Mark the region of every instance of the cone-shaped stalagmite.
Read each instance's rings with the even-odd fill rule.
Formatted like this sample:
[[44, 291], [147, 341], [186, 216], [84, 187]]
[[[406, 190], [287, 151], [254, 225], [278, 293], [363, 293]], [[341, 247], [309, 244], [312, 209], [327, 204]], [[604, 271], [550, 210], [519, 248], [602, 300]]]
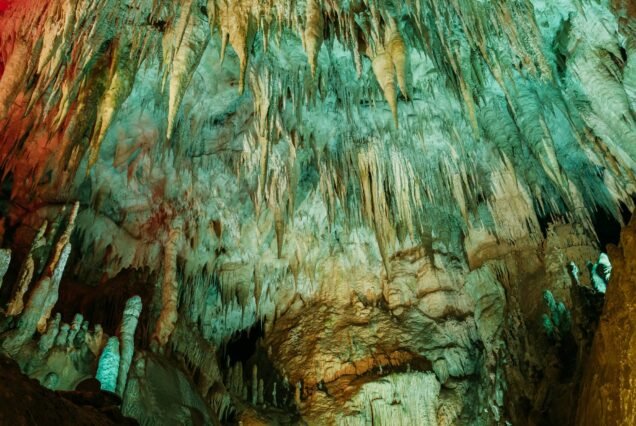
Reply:
[[129, 370], [134, 352], [134, 342], [135, 332], [142, 307], [142, 302], [140, 296], [134, 296], [127, 301], [125, 306], [122, 320], [118, 332], [120, 340], [120, 360], [116, 391], [119, 395], [123, 395], [124, 392]]
[[35, 250], [45, 244], [44, 235], [46, 231], [48, 222], [44, 221], [33, 240], [32, 244], [26, 259], [22, 265], [18, 276], [17, 287], [16, 291], [8, 305], [7, 310], [7, 315], [14, 316], [19, 315], [22, 311], [24, 307], [24, 303], [23, 298], [31, 282], [34, 273], [35, 263], [33, 258]]
[[48, 263], [42, 276], [36, 284], [18, 321], [18, 328], [12, 331], [1, 345], [10, 353], [16, 353], [32, 337], [36, 330], [44, 333], [52, 310], [58, 298], [59, 284], [71, 250], [70, 237], [75, 225], [75, 221], [80, 203], [76, 202], [73, 207], [69, 216], [67, 226], [54, 247]]
[[96, 376], [97, 380], [101, 383], [101, 389], [111, 392], [115, 392], [118, 380], [117, 381], [120, 367], [120, 360], [119, 339], [114, 336], [109, 338], [100, 356], [97, 369]]
[[164, 266], [162, 286], [162, 308], [154, 331], [153, 340], [158, 343], [160, 347], [166, 344], [175, 328], [176, 323], [178, 316], [177, 308], [178, 298], [177, 263], [177, 255], [182, 235], [182, 228], [183, 224], [177, 220], [173, 225], [164, 249]]
[[11, 250], [9, 249], [0, 249], [0, 287], [1, 289], [3, 283], [3, 279], [8, 269], [11, 258]]

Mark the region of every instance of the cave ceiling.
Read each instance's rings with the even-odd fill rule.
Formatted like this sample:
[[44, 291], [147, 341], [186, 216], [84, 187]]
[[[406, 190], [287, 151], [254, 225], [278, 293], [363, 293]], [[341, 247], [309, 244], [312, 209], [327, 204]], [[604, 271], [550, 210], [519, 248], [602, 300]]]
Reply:
[[[150, 340], [165, 346], [181, 322], [196, 325], [199, 335], [215, 346], [261, 322], [268, 334], [280, 317], [280, 327], [314, 330], [312, 320], [333, 326], [333, 339], [293, 344], [274, 333], [269, 342], [293, 386], [307, 361], [306, 386], [338, 381], [351, 368], [363, 374], [380, 365], [414, 363], [423, 352], [437, 378], [422, 372], [399, 379], [398, 387], [423, 386], [437, 395], [448, 378], [477, 374], [470, 342], [480, 339], [493, 347], [497, 331], [479, 322], [480, 297], [506, 298], [501, 286], [485, 288], [483, 282], [504, 282], [507, 276], [529, 276], [534, 252], [542, 264], [565, 264], [561, 248], [578, 260], [593, 260], [603, 248], [606, 227], [620, 226], [634, 206], [636, 159], [636, 26], [630, 1], [548, 0], [185, 0], [181, 1], [147, 0], [23, 0], [0, 11], [0, 167], [3, 195], [1, 232], [17, 253], [27, 253], [39, 226], [74, 215], [71, 260], [75, 278], [93, 287], [133, 270], [143, 271], [155, 295], [144, 300], [158, 324]], [[360, 332], [366, 349], [351, 349], [348, 358], [366, 360], [368, 346], [380, 348], [388, 360], [338, 365], [343, 353], [330, 353], [330, 344], [352, 338], [339, 333], [355, 321], [372, 322], [381, 330]], [[309, 418], [334, 407], [312, 395]], [[349, 400], [352, 413], [374, 392], [367, 388]], [[488, 407], [502, 407], [494, 396]], [[429, 334], [414, 338], [424, 326]], [[293, 351], [304, 353], [302, 363]]]

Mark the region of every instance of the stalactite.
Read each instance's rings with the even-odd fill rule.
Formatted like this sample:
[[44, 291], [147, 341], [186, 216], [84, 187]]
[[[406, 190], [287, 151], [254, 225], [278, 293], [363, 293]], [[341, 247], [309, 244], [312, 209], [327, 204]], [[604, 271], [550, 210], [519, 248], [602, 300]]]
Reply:
[[393, 22], [386, 34], [386, 52], [390, 55], [392, 63], [395, 68], [398, 85], [403, 96], [407, 99], [409, 99], [409, 91], [407, 81], [409, 59], [408, 58], [408, 51], [405, 43], [397, 28], [396, 24]]
[[9, 113], [12, 104], [15, 98], [18, 94], [25, 77], [24, 72], [28, 67], [29, 53], [29, 47], [25, 40], [18, 38], [14, 44], [13, 50], [8, 60], [4, 65], [4, 71], [0, 80], [0, 122], [6, 119]]
[[219, 15], [221, 30], [221, 35], [224, 45], [229, 38], [229, 42], [239, 59], [239, 94], [243, 93], [245, 85], [245, 79], [248, 63], [250, 51], [256, 29], [256, 24], [254, 16], [252, 12], [252, 5], [250, 1], [246, 0], [241, 0], [235, 3], [228, 0], [221, 0], [221, 4], [219, 7]]
[[275, 224], [275, 229], [277, 245], [277, 254], [278, 258], [282, 258], [283, 248], [285, 229], [285, 222], [280, 208], [274, 208]]
[[374, 56], [372, 62], [372, 68], [378, 82], [386, 100], [391, 110], [394, 122], [397, 128], [398, 122], [398, 117], [397, 94], [395, 83], [396, 71], [390, 54], [381, 48]]
[[131, 42], [128, 35], [125, 31], [117, 40], [114, 49], [111, 61], [112, 61], [108, 87], [101, 99], [98, 109], [97, 117], [92, 138], [88, 150], [88, 170], [97, 162], [100, 147], [105, 137], [107, 132], [122, 104], [128, 97], [132, 90], [136, 72], [136, 58], [132, 57], [133, 53], [130, 48]]
[[129, 370], [134, 352], [134, 342], [135, 332], [140, 314], [142, 309], [142, 302], [140, 296], [132, 296], [126, 303], [124, 310], [123, 317], [118, 330], [118, 334], [120, 339], [120, 350], [121, 354], [120, 359], [116, 391], [119, 395], [123, 396], [127, 380]]
[[171, 75], [170, 80], [167, 137], [171, 137], [174, 130], [176, 118], [185, 92], [207, 46], [210, 36], [210, 28], [206, 23], [195, 1], [189, 0], [182, 6], [178, 22], [174, 31], [164, 37], [164, 43], [173, 43], [174, 58], [171, 58]]
[[323, 16], [319, 0], [308, 0], [306, 8], [306, 25], [303, 38], [312, 76], [316, 77], [316, 71], [318, 55], [323, 41], [323, 27], [324, 23]]

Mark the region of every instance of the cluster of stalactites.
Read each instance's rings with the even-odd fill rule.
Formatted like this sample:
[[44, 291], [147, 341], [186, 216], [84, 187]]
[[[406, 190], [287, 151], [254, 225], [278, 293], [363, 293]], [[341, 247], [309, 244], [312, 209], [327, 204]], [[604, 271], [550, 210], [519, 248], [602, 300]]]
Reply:
[[[408, 3], [385, 1], [362, 1], [350, 2], [311, 0], [298, 3], [285, 0], [270, 2], [215, 0], [188, 0], [178, 3], [164, 1], [134, 0], [127, 6], [111, 1], [98, 4], [86, 0], [68, 1], [54, 0], [43, 4], [28, 2], [7, 11], [0, 19], [0, 62], [5, 65], [0, 80], [0, 123], [7, 121], [8, 125], [0, 127], [0, 161], [5, 173], [21, 174], [35, 186], [50, 168], [56, 168], [53, 179], [61, 179], [60, 185], [71, 181], [83, 158], [87, 157], [87, 171], [97, 162], [101, 146], [122, 105], [132, 92], [138, 70], [146, 59], [154, 59], [158, 50], [163, 70], [161, 89], [168, 101], [166, 137], [171, 139], [176, 129], [181, 102], [212, 36], [218, 34], [221, 40], [221, 57], [223, 61], [228, 43], [237, 55], [239, 64], [238, 92], [242, 94], [247, 84], [269, 79], [257, 71], [258, 78], [247, 79], [250, 55], [258, 50], [253, 41], [261, 38], [263, 51], [267, 51], [271, 39], [279, 42], [288, 30], [300, 37], [307, 56], [308, 67], [316, 82], [319, 71], [319, 53], [324, 46], [327, 50], [336, 42], [350, 51], [358, 76], [363, 71], [362, 56], [369, 59], [372, 71], [389, 106], [396, 126], [398, 122], [398, 92], [409, 99], [409, 49], [428, 50], [457, 87], [476, 131], [474, 86], [482, 79], [461, 55], [463, 48], [456, 49], [458, 28], [471, 50], [480, 53], [486, 65], [505, 90], [505, 74], [493, 52], [489, 35], [492, 22], [512, 29], [501, 36], [509, 41], [510, 51], [520, 58], [527, 69], [549, 76], [551, 71], [542, 58], [539, 34], [528, 2], [519, 0], [495, 6], [475, 0], [451, 3], [424, 0]], [[265, 109], [265, 124], [256, 124], [263, 158], [259, 194], [264, 195], [270, 134], [261, 130], [273, 127], [274, 116]], [[279, 94], [253, 87], [255, 104], [276, 105], [274, 99], [260, 99]], [[309, 88], [301, 86], [294, 102], [298, 103], [307, 99]], [[34, 140], [25, 147], [19, 140]], [[285, 80], [304, 79], [291, 76]]]
[[[5, 67], [0, 83], [0, 120], [9, 119], [14, 112], [24, 115], [3, 132], [5, 138], [35, 122], [44, 122], [41, 133], [30, 135], [59, 142], [65, 147], [57, 156], [70, 162], [69, 171], [81, 158], [87, 147], [76, 148], [72, 145], [88, 140], [89, 167], [97, 161], [99, 148], [121, 105], [131, 93], [137, 71], [144, 59], [152, 57], [160, 44], [164, 72], [163, 87], [169, 98], [167, 137], [172, 136], [181, 101], [211, 36], [217, 31], [220, 36], [222, 61], [228, 42], [238, 57], [240, 70], [238, 85], [239, 94], [243, 92], [254, 40], [259, 33], [266, 52], [271, 36], [280, 41], [286, 29], [298, 34], [307, 54], [309, 67], [313, 75], [317, 74], [319, 53], [325, 42], [328, 48], [336, 40], [351, 52], [358, 75], [362, 72], [362, 55], [370, 59], [375, 76], [397, 122], [397, 86], [405, 98], [409, 97], [408, 80], [409, 46], [428, 49], [438, 57], [438, 63], [447, 65], [467, 103], [468, 111], [474, 116], [470, 79], [452, 39], [457, 26], [462, 29], [471, 48], [480, 52], [497, 79], [505, 77], [489, 49], [486, 27], [495, 22], [512, 30], [504, 35], [509, 39], [511, 48], [528, 68], [549, 75], [551, 71], [542, 59], [539, 35], [528, 2], [516, 1], [497, 6], [476, 1], [443, 3], [431, 0], [423, 0], [408, 4], [375, 1], [341, 2], [314, 0], [298, 3], [289, 1], [261, 2], [250, 0], [188, 0], [180, 4], [162, 1], [136, 0], [128, 8], [111, 1], [97, 5], [93, 2], [56, 0], [39, 4], [31, 2], [9, 9], [0, 19], [3, 29], [0, 33], [0, 58]], [[68, 113], [94, 115], [94, 126], [88, 127]], [[9, 144], [2, 153], [9, 154], [14, 144]], [[62, 127], [71, 130], [57, 135]], [[16, 99], [20, 100], [20, 109], [13, 104]]]

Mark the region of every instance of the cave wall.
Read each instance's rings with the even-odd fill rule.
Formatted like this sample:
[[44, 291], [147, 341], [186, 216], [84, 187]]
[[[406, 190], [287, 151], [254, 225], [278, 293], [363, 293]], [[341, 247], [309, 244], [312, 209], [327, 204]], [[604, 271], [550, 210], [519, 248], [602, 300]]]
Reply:
[[[144, 304], [132, 336], [135, 348], [122, 408], [138, 419], [161, 418], [175, 422], [225, 420], [358, 424], [399, 418], [406, 425], [425, 418], [428, 424], [571, 424], [575, 418], [579, 388], [602, 300], [585, 262], [594, 264], [633, 210], [636, 123], [636, 52], [633, 9], [627, 1], [545, 0], [498, 2], [388, 2], [116, 1], [18, 1], [0, 15], [0, 168], [3, 177], [0, 239], [12, 252], [0, 299], [7, 304], [23, 289], [24, 303], [32, 303], [31, 315], [6, 305], [3, 346], [19, 360], [24, 371], [44, 382], [51, 372], [64, 379], [59, 388], [70, 388], [98, 371], [106, 343], [112, 342], [102, 367], [125, 341], [125, 304], [136, 294]], [[256, 328], [263, 332], [243, 357], [227, 353], [228, 342]], [[84, 330], [83, 340], [38, 343], [55, 330]], [[77, 201], [77, 216], [63, 240], [69, 209]], [[34, 298], [41, 282], [47, 283], [44, 307]], [[53, 254], [68, 245], [68, 266]], [[38, 350], [44, 354], [31, 363], [25, 361]], [[599, 359], [597, 342], [591, 359]]]
[[577, 424], [585, 425], [602, 424], [629, 424], [636, 421], [636, 408], [634, 394], [634, 385], [635, 375], [632, 367], [636, 349], [634, 338], [636, 334], [636, 326], [633, 312], [636, 299], [634, 282], [634, 252], [636, 221], [632, 220], [621, 234], [620, 244], [610, 248], [609, 253], [613, 260], [613, 272], [599, 324], [585, 369], [577, 415]]

